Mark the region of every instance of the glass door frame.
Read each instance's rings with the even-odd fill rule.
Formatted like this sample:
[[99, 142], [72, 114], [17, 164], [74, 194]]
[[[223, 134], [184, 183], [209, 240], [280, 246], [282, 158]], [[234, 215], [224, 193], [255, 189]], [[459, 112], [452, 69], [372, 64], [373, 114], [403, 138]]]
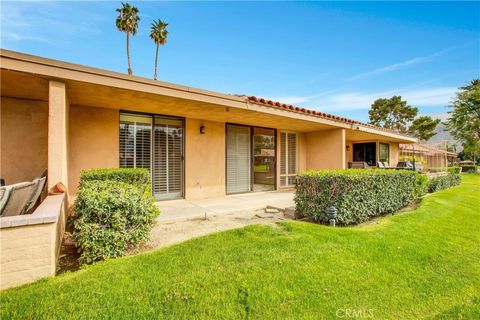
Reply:
[[[186, 163], [185, 154], [185, 142], [186, 138], [185, 121], [185, 117], [176, 116], [144, 112], [124, 110], [125, 109], [120, 109], [118, 115], [118, 123], [120, 123], [120, 118], [121, 114], [127, 114], [143, 116], [149, 116], [152, 120], [151, 149], [150, 154], [151, 152], [150, 168], [151, 188], [151, 192], [154, 197], [153, 188], [153, 168], [154, 146], [154, 124], [155, 116], [163, 118], [168, 118], [178, 120], [180, 120], [182, 124], [182, 147], [181, 149], [182, 155], [181, 159], [182, 163], [181, 168], [182, 172], [181, 187], [181, 193], [180, 197], [172, 199], [159, 199], [155, 197], [155, 201], [165, 201], [185, 198], [185, 161]], [[118, 142], [118, 150], [120, 150], [120, 142]]]
[[[278, 174], [277, 176], [278, 162], [278, 130], [274, 128], [259, 126], [254, 126], [242, 124], [226, 122], [225, 125], [225, 192], [227, 195], [242, 194], [246, 193], [263, 192], [261, 191], [253, 191], [254, 183], [254, 128], [273, 130], [275, 156], [274, 157], [274, 178], [273, 191], [277, 191], [277, 182]], [[228, 127], [229, 125], [236, 126], [248, 127], [250, 130], [250, 186], [250, 191], [246, 192], [231, 193], [227, 193], [227, 176], [228, 172], [227, 163], [227, 150], [228, 146], [227, 133]]]
[[[378, 146], [378, 142], [374, 141], [366, 141], [364, 142], [353, 142], [352, 145], [352, 161], [361, 161], [365, 162], [370, 166], [376, 166], [377, 164], [379, 153]], [[367, 145], [372, 146], [374, 146], [373, 150], [374, 152], [373, 163], [369, 164], [367, 160]], [[363, 160], [355, 160], [355, 145], [360, 145], [362, 146], [362, 150]]]

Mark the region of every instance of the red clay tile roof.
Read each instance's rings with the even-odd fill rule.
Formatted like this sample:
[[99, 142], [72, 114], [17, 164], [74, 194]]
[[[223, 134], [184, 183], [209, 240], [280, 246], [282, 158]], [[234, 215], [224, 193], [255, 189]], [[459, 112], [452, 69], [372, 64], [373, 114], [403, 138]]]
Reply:
[[392, 133], [399, 134], [401, 133], [396, 130], [380, 127], [373, 125], [354, 120], [325, 113], [314, 110], [304, 108], [286, 104], [279, 102], [253, 96], [247, 96], [248, 100], [258, 103], [274, 107], [281, 109], [285, 109], [291, 111], [312, 115], [327, 119], [345, 123], [350, 124], [357, 124], [374, 129]]

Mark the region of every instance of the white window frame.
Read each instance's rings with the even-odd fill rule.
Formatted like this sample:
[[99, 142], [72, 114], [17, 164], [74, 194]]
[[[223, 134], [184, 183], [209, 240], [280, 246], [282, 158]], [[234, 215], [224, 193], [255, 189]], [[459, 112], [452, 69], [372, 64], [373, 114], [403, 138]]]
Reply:
[[[298, 134], [297, 132], [291, 131], [280, 130], [280, 162], [281, 160], [282, 148], [283, 146], [281, 142], [281, 134], [284, 133], [286, 141], [285, 146], [286, 150], [285, 151], [285, 174], [281, 174], [281, 162], [279, 165], [279, 184], [281, 188], [288, 188], [294, 186], [294, 184], [289, 184], [289, 177], [296, 177], [298, 174], [298, 155], [299, 151]], [[289, 173], [289, 169], [288, 142], [288, 134], [294, 134], [295, 136], [296, 151], [295, 154], [295, 173]], [[281, 180], [284, 176], [285, 180], [285, 185], [282, 185]]]

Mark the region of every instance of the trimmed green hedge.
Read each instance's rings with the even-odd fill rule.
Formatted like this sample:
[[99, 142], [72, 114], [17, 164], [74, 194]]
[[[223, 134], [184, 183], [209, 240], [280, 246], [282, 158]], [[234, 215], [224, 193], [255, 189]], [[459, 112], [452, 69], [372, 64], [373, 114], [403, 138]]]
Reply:
[[98, 169], [85, 170], [81, 172], [80, 183], [80, 187], [84, 183], [88, 181], [114, 181], [127, 183], [139, 186], [139, 187], [143, 188], [150, 183], [150, 174], [147, 169], [137, 168], [102, 168]]
[[430, 192], [434, 192], [452, 187], [460, 184], [461, 182], [461, 178], [459, 174], [450, 174], [446, 176], [441, 176], [433, 178], [429, 181], [428, 190]]
[[358, 169], [349, 169], [347, 170], [330, 170], [310, 171], [300, 174], [297, 179], [297, 186], [294, 200], [298, 211], [305, 216], [309, 217], [318, 222], [327, 222], [328, 218], [326, 212], [327, 207], [333, 206], [337, 208], [337, 223], [346, 225], [362, 223], [376, 216], [394, 212], [406, 206], [419, 197], [425, 194], [428, 180], [426, 176], [412, 171], [375, 169], [370, 170]]
[[431, 172], [441, 172], [456, 173], [460, 173], [461, 171], [461, 167], [457, 166], [452, 166], [448, 167], [432, 167], [426, 168], [426, 170], [424, 171]]
[[146, 169], [97, 169], [82, 172], [81, 183], [74, 205], [74, 238], [81, 253], [80, 263], [90, 263], [123, 255], [131, 248], [148, 239], [151, 230], [159, 214], [159, 210], [151, 193], [149, 174]]

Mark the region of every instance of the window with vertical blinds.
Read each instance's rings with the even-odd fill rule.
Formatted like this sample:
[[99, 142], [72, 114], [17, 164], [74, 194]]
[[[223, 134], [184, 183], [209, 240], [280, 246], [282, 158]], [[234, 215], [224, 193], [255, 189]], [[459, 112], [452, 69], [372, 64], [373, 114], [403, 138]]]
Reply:
[[159, 198], [166, 199], [180, 197], [182, 192], [183, 176], [183, 124], [181, 120], [155, 117], [154, 133], [153, 182], [153, 190], [155, 195]]
[[144, 168], [149, 170], [152, 174], [152, 189], [153, 193], [157, 199], [171, 199], [181, 197], [183, 192], [183, 121], [180, 119], [157, 116], [146, 115], [128, 114], [125, 113], [120, 115], [120, 167], [125, 168]]
[[280, 135], [280, 186], [286, 187], [295, 185], [296, 178], [297, 174], [297, 134], [290, 132], [281, 132]]
[[250, 127], [231, 125], [227, 125], [227, 161], [226, 166], [227, 172], [227, 193], [238, 193], [251, 191], [251, 140], [251, 134]]
[[120, 167], [125, 168], [144, 168], [150, 170], [151, 168], [151, 150], [152, 120], [150, 116], [127, 115], [122, 114], [120, 117]]

